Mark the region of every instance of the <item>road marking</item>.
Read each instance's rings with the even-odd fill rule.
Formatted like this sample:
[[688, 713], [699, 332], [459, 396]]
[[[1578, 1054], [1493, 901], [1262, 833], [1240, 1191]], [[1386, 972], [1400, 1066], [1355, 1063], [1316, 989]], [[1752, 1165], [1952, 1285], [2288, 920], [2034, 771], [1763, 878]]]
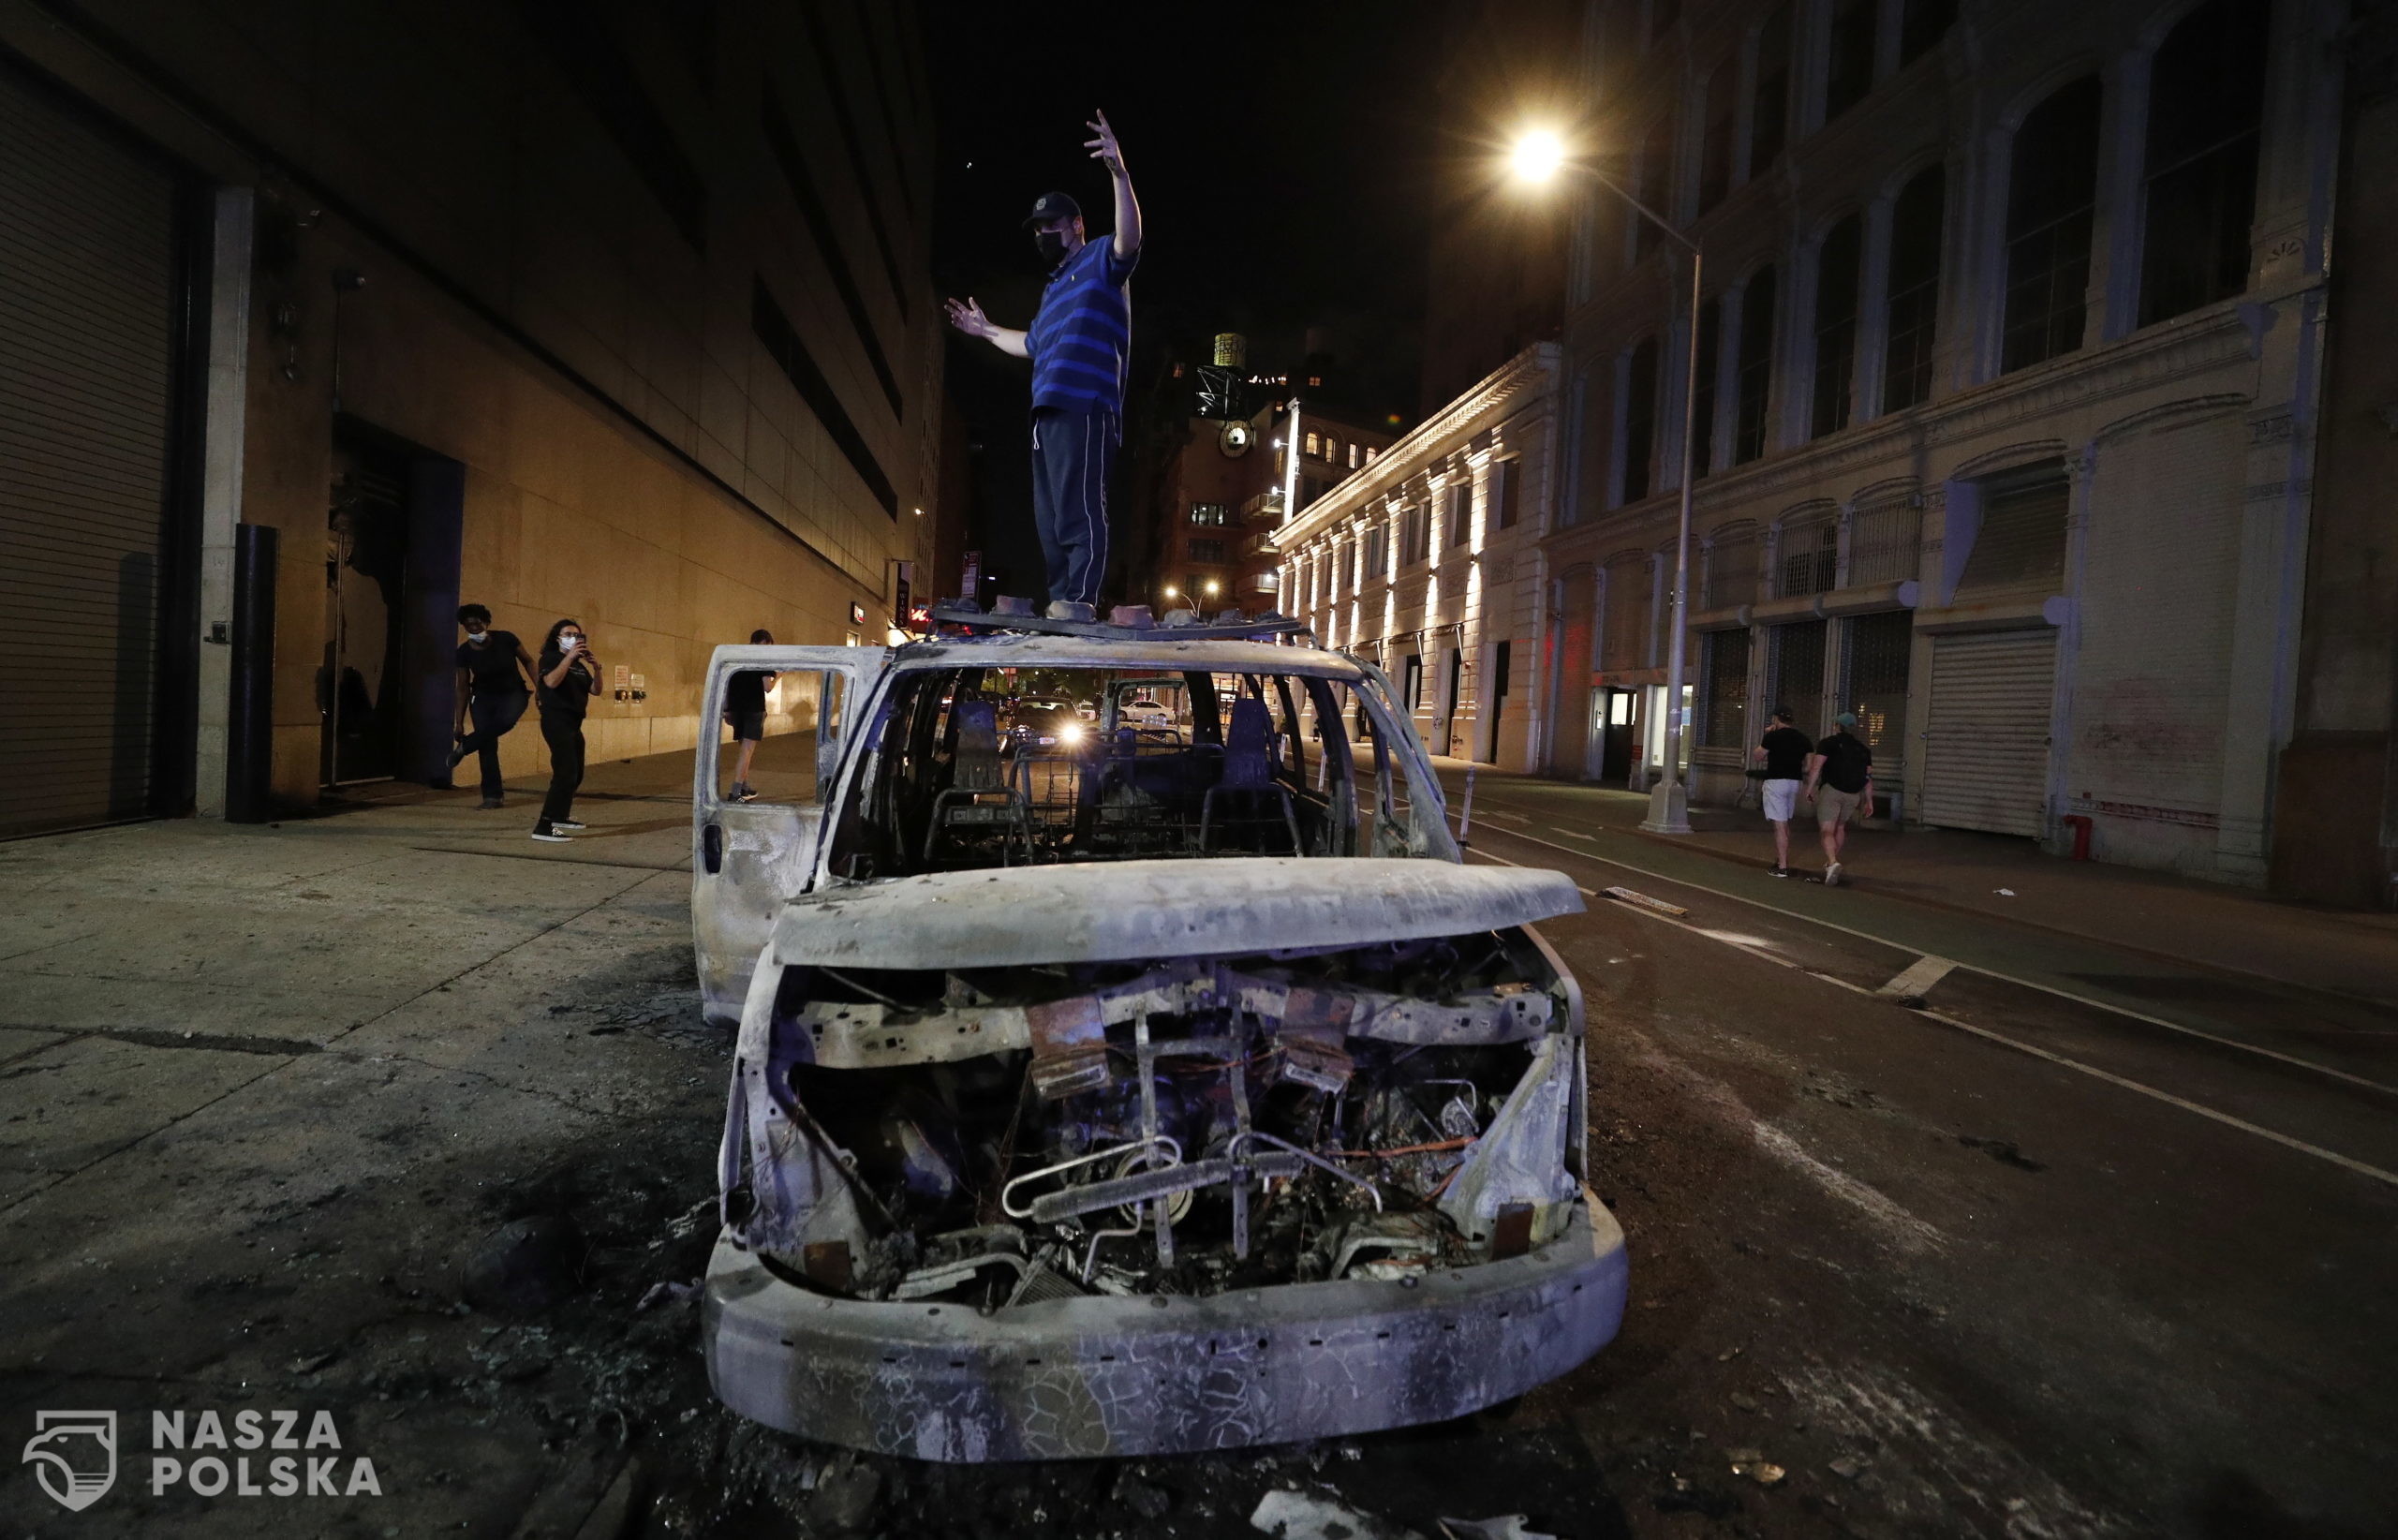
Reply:
[[1880, 996], [1895, 999], [1920, 999], [1959, 965], [1955, 961], [1926, 954], [1915, 963], [1882, 985], [1876, 992]]
[[1596, 836], [1558, 825], [1547, 826], [1554, 832], [1564, 834], [1571, 837], [1591, 840], [1595, 840]]
[[[2398, 1187], [2398, 1174], [2351, 1158], [2028, 1043], [1925, 1007], [1902, 1007], [1912, 1014], [2084, 1074], [2318, 1159], [2391, 1186]], [[1629, 912], [1729, 945], [1766, 961], [1797, 970], [1840, 988], [1872, 998], [1880, 998], [1880, 992], [1819, 971], [1666, 914], [1635, 907]], [[1486, 851], [1475, 852], [1488, 859], [1519, 867], [1522, 864]]]
[[[2398, 1096], [2398, 1087], [2255, 1044], [2243, 1042], [2083, 994], [1976, 964], [1959, 961], [1956, 969], [2027, 988], [2225, 1047], [2271, 1059], [2387, 1095]], [[1583, 850], [1560, 845], [1519, 831], [1502, 829], [1498, 832], [1591, 862], [1607, 865], [1769, 911], [1794, 921], [1809, 924], [1886, 946], [1898, 947], [1889, 938], [1762, 900]]]
[[1604, 891], [1605, 895], [1621, 902], [1649, 911], [1674, 916], [1684, 916], [1690, 912], [1688, 909], [1668, 903], [1624, 886], [1611, 886]]

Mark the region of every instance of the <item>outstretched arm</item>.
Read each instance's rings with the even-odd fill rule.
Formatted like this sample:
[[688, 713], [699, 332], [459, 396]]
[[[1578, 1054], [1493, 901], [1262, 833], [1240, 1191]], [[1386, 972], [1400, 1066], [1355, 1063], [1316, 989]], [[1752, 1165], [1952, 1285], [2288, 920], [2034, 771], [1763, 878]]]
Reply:
[[1120, 261], [1130, 261], [1141, 248], [1143, 234], [1140, 207], [1123, 163], [1118, 139], [1102, 111], [1086, 126], [1096, 135], [1086, 143], [1093, 157], [1102, 161], [1111, 176], [1115, 225], [1112, 242], [1114, 256]]
[[1003, 352], [1021, 358], [1029, 356], [1026, 332], [999, 327], [988, 319], [977, 303], [970, 297], [965, 300], [950, 299], [945, 302], [948, 320], [964, 334], [987, 340]]

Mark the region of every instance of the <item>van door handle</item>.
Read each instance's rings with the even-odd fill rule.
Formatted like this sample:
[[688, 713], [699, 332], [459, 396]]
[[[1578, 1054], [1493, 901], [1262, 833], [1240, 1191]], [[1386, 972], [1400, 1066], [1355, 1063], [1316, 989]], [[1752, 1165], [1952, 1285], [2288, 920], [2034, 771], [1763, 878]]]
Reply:
[[711, 875], [719, 873], [722, 866], [723, 851], [723, 835], [720, 825], [711, 822], [703, 826], [702, 842], [703, 866], [706, 872]]

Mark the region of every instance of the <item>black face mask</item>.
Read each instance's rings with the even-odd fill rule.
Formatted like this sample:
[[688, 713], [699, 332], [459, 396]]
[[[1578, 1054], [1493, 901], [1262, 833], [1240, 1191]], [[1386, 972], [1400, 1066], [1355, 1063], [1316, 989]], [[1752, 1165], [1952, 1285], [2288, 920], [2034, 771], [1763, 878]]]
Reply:
[[1052, 230], [1042, 230], [1035, 232], [1036, 246], [1044, 264], [1053, 269], [1068, 256], [1065, 232]]

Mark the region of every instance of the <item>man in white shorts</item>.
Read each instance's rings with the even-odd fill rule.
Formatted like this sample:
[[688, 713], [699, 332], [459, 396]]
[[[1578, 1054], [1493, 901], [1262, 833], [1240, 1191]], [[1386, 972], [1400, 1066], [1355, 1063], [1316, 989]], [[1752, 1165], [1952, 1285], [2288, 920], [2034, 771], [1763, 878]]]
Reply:
[[1752, 759], [1765, 766], [1760, 791], [1765, 815], [1774, 829], [1777, 857], [1773, 875], [1780, 879], [1789, 876], [1789, 824], [1795, 815], [1808, 759], [1814, 746], [1807, 735], [1795, 728], [1788, 707], [1777, 707], [1773, 712], [1771, 725], [1753, 752]]

